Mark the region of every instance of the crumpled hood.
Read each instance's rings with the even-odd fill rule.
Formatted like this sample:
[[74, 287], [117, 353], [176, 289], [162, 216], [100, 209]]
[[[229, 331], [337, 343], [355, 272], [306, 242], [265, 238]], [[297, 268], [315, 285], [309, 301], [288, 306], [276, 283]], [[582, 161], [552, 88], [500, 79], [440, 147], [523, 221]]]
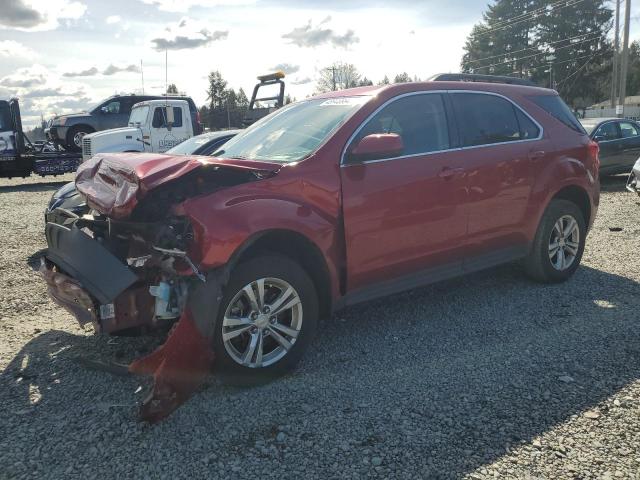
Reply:
[[105, 153], [97, 154], [78, 168], [75, 181], [78, 191], [86, 197], [89, 206], [103, 214], [115, 219], [122, 219], [129, 216], [139, 201], [155, 188], [179, 178], [194, 170], [206, 167], [225, 168], [255, 172], [267, 176], [275, 174], [283, 164], [258, 161], [229, 159], [201, 156], [179, 156], [155, 153]]

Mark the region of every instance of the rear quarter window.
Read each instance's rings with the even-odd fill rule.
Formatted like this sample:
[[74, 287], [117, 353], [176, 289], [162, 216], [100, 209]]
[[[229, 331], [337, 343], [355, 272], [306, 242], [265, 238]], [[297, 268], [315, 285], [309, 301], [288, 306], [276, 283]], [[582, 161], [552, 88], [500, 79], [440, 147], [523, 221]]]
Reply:
[[579, 133], [586, 134], [586, 132], [578, 120], [570, 109], [558, 95], [537, 95], [528, 97], [533, 102], [559, 121]]

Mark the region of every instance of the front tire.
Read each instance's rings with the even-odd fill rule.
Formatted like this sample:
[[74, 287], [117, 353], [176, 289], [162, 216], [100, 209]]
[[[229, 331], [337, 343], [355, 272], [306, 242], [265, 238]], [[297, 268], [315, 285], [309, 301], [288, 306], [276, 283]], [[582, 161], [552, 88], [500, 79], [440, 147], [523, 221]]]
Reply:
[[275, 255], [266, 255], [247, 260], [235, 268], [226, 287], [216, 324], [213, 342], [217, 366], [227, 383], [256, 383], [285, 374], [294, 368], [302, 356], [316, 332], [319, 313], [317, 293], [313, 282], [302, 267], [287, 257]]
[[584, 251], [587, 230], [584, 217], [577, 205], [570, 201], [559, 199], [551, 201], [544, 213], [538, 228], [532, 248], [524, 263], [526, 273], [534, 280], [544, 283], [555, 283], [562, 282], [571, 277], [579, 265]]
[[85, 126], [75, 126], [70, 128], [67, 134], [66, 143], [65, 148], [70, 151], [74, 152], [78, 152], [82, 151], [82, 140], [84, 136], [90, 133], [93, 133], [94, 131], [91, 127]]

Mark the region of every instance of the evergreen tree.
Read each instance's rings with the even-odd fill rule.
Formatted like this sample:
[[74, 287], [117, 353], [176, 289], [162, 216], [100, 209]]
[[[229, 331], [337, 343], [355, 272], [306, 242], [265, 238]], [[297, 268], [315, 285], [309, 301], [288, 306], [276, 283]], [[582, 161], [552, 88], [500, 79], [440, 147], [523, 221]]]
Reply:
[[407, 83], [412, 82], [412, 80], [408, 73], [404, 72], [396, 75], [394, 79], [394, 83]]
[[167, 88], [167, 94], [178, 94], [179, 92], [177, 86], [174, 84], [170, 84]]
[[607, 79], [610, 75], [611, 47], [606, 37], [611, 25], [611, 10], [605, 7], [604, 0], [586, 0], [568, 4], [549, 3], [543, 0], [494, 0], [483, 17], [483, 21], [475, 25], [465, 44], [461, 66], [462, 72], [502, 75], [512, 75], [530, 78], [540, 85], [556, 88], [566, 101], [575, 107], [581, 107], [607, 97]]

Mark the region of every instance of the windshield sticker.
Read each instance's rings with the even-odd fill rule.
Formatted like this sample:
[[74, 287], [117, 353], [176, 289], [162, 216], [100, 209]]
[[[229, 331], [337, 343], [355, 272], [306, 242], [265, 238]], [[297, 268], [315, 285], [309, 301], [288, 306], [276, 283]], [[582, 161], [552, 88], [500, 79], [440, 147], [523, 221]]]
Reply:
[[357, 105], [362, 103], [364, 97], [341, 97], [329, 99], [320, 104], [320, 106], [350, 106]]

